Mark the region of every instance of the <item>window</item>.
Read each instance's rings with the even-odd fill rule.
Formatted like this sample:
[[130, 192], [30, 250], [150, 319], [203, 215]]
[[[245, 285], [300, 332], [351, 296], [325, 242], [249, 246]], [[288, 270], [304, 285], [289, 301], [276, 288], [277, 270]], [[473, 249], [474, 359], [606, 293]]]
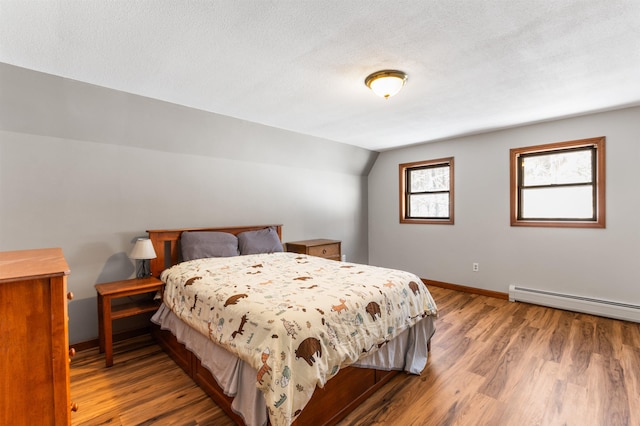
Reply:
[[453, 206], [454, 182], [454, 159], [451, 157], [442, 159], [409, 163], [399, 165], [400, 195], [400, 223], [454, 224]]
[[514, 149], [510, 150], [511, 164], [511, 226], [583, 227], [605, 228], [605, 137], [594, 138]]

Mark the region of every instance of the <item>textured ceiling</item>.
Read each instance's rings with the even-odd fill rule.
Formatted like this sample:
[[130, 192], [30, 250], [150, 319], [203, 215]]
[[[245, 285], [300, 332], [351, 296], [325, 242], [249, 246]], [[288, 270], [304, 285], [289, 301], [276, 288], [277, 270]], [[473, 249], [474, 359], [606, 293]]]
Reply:
[[[111, 88], [375, 150], [379, 150], [590, 112], [640, 104], [640, 0], [421, 0], [405, 1], [349, 0], [223, 0], [140, 1], [111, 0], [0, 0], [0, 62], [6, 63]], [[388, 101], [373, 95], [362, 82], [369, 73], [386, 68], [403, 69], [409, 76], [406, 87]]]

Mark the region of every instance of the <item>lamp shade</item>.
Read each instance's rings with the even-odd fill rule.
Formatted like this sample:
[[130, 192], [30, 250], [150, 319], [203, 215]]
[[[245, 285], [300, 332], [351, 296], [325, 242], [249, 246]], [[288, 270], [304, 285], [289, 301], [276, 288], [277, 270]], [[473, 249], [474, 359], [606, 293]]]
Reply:
[[154, 249], [150, 239], [142, 238], [138, 238], [129, 256], [132, 259], [152, 259], [157, 257]]
[[395, 70], [382, 70], [369, 75], [365, 80], [365, 84], [377, 95], [386, 99], [398, 93], [402, 88], [407, 80], [407, 76], [404, 72]]

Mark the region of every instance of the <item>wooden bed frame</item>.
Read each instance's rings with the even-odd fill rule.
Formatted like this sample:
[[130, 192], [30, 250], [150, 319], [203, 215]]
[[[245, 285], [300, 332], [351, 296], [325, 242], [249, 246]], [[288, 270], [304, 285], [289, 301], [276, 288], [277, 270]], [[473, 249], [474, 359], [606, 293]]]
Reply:
[[[341, 370], [335, 377], [328, 381], [323, 389], [317, 387], [310, 401], [293, 424], [298, 425], [332, 425], [337, 423], [395, 375], [399, 373], [398, 371], [386, 371], [371, 369], [348, 367]], [[244, 424], [242, 418], [231, 409], [232, 398], [224, 394], [209, 371], [201, 365], [200, 360], [175, 338], [172, 333], [152, 323], [152, 333], [160, 345], [168, 354], [238, 425]], [[261, 225], [255, 226], [216, 228], [200, 228], [165, 230], [151, 230], [147, 231], [158, 257], [150, 261], [151, 274], [157, 278], [164, 269], [178, 263], [180, 259], [180, 235], [185, 231], [214, 231], [231, 233], [235, 235], [241, 232], [274, 227], [282, 241], [282, 225]]]

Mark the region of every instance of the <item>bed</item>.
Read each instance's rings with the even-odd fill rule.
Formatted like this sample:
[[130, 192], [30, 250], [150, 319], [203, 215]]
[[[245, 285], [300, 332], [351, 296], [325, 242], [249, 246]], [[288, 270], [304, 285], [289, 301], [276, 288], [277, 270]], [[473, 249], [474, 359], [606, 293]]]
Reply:
[[334, 424], [400, 371], [419, 374], [426, 364], [437, 309], [426, 287], [418, 277], [406, 272], [330, 260], [282, 251], [280, 224], [243, 227], [154, 230], [147, 231], [158, 256], [150, 264], [151, 273], [165, 282], [162, 305], [153, 318], [153, 333], [161, 346], [235, 422], [248, 425]]

